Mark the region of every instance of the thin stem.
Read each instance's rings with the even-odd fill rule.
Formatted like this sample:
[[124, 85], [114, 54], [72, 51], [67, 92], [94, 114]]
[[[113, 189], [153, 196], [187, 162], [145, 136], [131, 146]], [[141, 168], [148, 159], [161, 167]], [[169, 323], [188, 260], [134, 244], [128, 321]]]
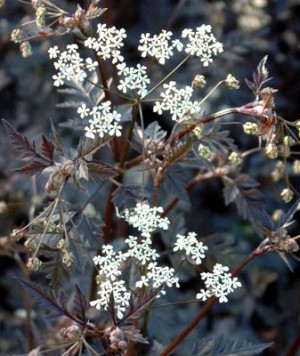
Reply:
[[124, 152], [120, 161], [120, 163], [119, 165], [121, 169], [125, 166], [124, 165], [130, 146], [130, 140], [132, 136], [135, 124], [136, 123], [139, 109], [138, 107], [138, 103], [135, 103], [132, 110], [132, 117], [128, 133], [127, 138], [125, 145]]
[[203, 105], [201, 104], [209, 97], [223, 84], [225, 80], [221, 80], [223, 81], [218, 82], [209, 92], [199, 103], [199, 105]]
[[171, 72], [167, 75], [158, 83], [152, 88], [150, 90], [144, 98], [148, 96], [154, 91], [163, 83], [179, 69], [190, 57], [190, 55], [189, 55], [183, 59]]

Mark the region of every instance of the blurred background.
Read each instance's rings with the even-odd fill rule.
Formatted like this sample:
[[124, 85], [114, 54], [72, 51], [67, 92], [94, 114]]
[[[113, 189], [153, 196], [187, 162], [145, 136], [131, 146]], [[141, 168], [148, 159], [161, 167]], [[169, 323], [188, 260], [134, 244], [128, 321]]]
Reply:
[[[185, 0], [110, 0], [112, 22], [115, 26], [126, 28], [128, 36], [125, 56], [129, 62], [135, 63], [139, 58], [136, 50], [137, 40], [142, 32], [155, 33], [166, 27], [178, 35], [183, 28], [211, 24], [215, 35], [220, 42], [224, 43], [224, 53], [217, 58], [212, 65], [205, 69], [196, 61], [175, 76], [177, 81], [189, 85], [196, 74], [204, 74], [209, 88], [231, 73], [241, 82], [241, 89], [236, 91], [220, 90], [206, 103], [205, 112], [210, 113], [227, 107], [243, 105], [255, 99], [243, 79], [252, 79], [252, 74], [261, 59], [268, 54], [267, 67], [273, 80], [268, 84], [279, 91], [275, 94], [276, 112], [287, 120], [295, 121], [300, 119], [300, 0], [231, 0], [225, 1]], [[207, 319], [190, 337], [200, 338], [216, 331], [260, 342], [275, 341], [274, 346], [265, 355], [282, 355], [295, 340], [300, 331], [300, 299], [299, 264], [293, 264], [295, 272], [291, 272], [276, 253], [268, 255], [248, 266], [242, 277], [245, 287], [242, 291], [236, 292], [229, 304], [216, 306]], [[48, 132], [51, 118], [56, 127], [74, 114], [56, 107], [62, 100], [60, 95], [53, 87], [51, 78], [55, 71], [49, 61], [47, 51], [54, 44], [64, 44], [72, 42], [72, 35], [32, 42], [33, 56], [22, 59], [18, 46], [10, 40], [11, 31], [23, 23], [33, 20], [32, 8], [27, 4], [13, 0], [7, 0], [0, 13], [0, 116], [15, 126], [18, 130], [32, 139]], [[34, 183], [31, 178], [12, 172], [18, 165], [17, 157], [9, 145], [4, 127], [0, 125], [0, 344], [1, 355], [25, 352], [21, 347], [24, 337], [24, 319], [21, 314], [22, 302], [14, 286], [13, 278], [18, 268], [7, 254], [4, 247], [6, 240], [14, 227], [26, 225]], [[229, 265], [234, 265], [236, 253], [244, 254], [256, 246], [259, 240], [250, 226], [239, 217], [234, 207], [225, 207], [222, 197], [222, 186], [218, 180], [210, 180], [196, 187], [191, 193], [192, 208], [186, 216], [188, 226], [206, 236], [221, 232], [219, 244], [219, 257]], [[161, 342], [166, 343], [185, 326], [197, 310], [195, 306], [186, 311], [180, 309], [171, 310], [162, 318], [153, 319], [153, 324], [161, 326]], [[266, 195], [270, 212], [282, 207], [269, 178], [271, 167], [258, 157], [254, 162], [249, 162], [249, 167], [253, 167], [252, 174], [259, 180]], [[190, 276], [183, 285], [182, 298], [192, 298], [194, 278]], [[88, 7], [89, 1], [65, 1], [59, 5], [72, 13], [78, 3], [84, 8]], [[64, 139], [71, 144], [74, 139], [72, 131], [61, 127]], [[251, 139], [237, 136], [238, 144], [247, 146], [252, 144]], [[294, 223], [295, 234], [299, 234], [299, 222]], [[189, 352], [188, 340], [181, 352]], [[299, 178], [292, 182], [299, 187]], [[145, 119], [151, 122], [151, 117]]]

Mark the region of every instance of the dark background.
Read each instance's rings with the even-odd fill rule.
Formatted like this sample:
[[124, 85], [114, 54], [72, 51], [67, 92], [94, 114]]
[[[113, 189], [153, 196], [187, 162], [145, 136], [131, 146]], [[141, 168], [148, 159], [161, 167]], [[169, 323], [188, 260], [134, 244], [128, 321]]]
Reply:
[[[230, 73], [240, 80], [241, 88], [237, 91], [220, 91], [207, 103], [206, 112], [213, 112], [225, 107], [242, 105], [253, 100], [252, 94], [244, 82], [244, 78], [251, 79], [252, 73], [261, 59], [268, 54], [267, 66], [273, 79], [270, 85], [279, 90], [275, 97], [277, 114], [291, 121], [299, 119], [300, 61], [300, 1], [235, 0], [222, 1], [189, 0], [180, 2], [173, 0], [117, 0], [111, 2], [113, 23], [118, 27], [124, 27], [128, 32], [126, 57], [133, 62], [139, 57], [135, 50], [138, 36], [142, 32], [156, 33], [167, 26], [176, 34], [186, 27], [196, 27], [204, 23], [211, 24], [218, 40], [224, 43], [224, 51], [207, 70], [195, 63], [177, 75], [176, 80], [188, 84], [196, 73], [205, 74], [208, 82], [212, 85]], [[205, 322], [191, 337], [200, 338], [213, 331], [224, 332], [230, 336], [238, 336], [258, 342], [274, 340], [275, 346], [265, 354], [282, 355], [299, 333], [299, 299], [300, 295], [299, 268], [295, 263], [295, 274], [291, 273], [276, 253], [272, 253], [251, 264], [241, 276], [245, 288], [235, 294], [229, 304], [216, 306]], [[33, 42], [33, 56], [25, 59], [21, 57], [18, 46], [10, 41], [10, 33], [16, 27], [34, 17], [29, 5], [9, 0], [0, 13], [0, 117], [6, 119], [31, 139], [48, 132], [50, 117], [57, 127], [69, 114], [54, 106], [62, 100], [52, 85], [51, 77], [54, 71], [48, 60], [47, 50], [54, 43], [67, 43], [72, 41], [72, 35]], [[259, 240], [248, 224], [238, 217], [235, 207], [225, 207], [222, 198], [222, 188], [218, 180], [212, 180], [194, 189], [191, 195], [192, 208], [186, 216], [189, 226], [204, 235], [223, 233], [219, 247], [221, 252], [228, 251], [221, 258], [234, 267], [235, 253], [244, 253], [256, 245]], [[17, 165], [16, 155], [9, 146], [4, 127], [0, 125], [0, 254], [4, 255], [4, 242], [14, 227], [26, 224], [31, 196], [31, 178], [11, 172]], [[24, 337], [24, 320], [21, 314], [23, 308], [19, 293], [12, 278], [17, 272], [17, 268], [9, 257], [0, 255], [0, 345], [1, 355], [25, 352], [22, 348]], [[152, 322], [161, 328], [161, 342], [166, 343], [185, 326], [197, 310], [196, 306], [184, 312], [179, 308], [173, 313], [167, 312]], [[254, 163], [253, 173], [260, 181], [267, 195], [269, 211], [281, 207], [267, 178], [270, 167], [263, 162]], [[182, 299], [193, 297], [193, 277], [183, 285]], [[72, 142], [72, 132], [61, 129], [67, 141]], [[66, 7], [72, 12], [78, 2], [66, 1]], [[299, 233], [299, 224], [295, 223], [295, 234]], [[182, 352], [186, 353], [190, 349], [187, 343]], [[86, 6], [87, 1], [80, 1], [81, 6]], [[299, 187], [299, 179], [293, 183]], [[239, 144], [246, 144], [240, 138]]]

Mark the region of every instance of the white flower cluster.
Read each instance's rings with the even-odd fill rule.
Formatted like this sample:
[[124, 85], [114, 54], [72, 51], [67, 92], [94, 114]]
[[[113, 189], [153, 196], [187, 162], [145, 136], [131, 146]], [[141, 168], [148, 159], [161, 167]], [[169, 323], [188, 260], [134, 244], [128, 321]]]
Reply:
[[54, 66], [58, 73], [52, 77], [54, 80], [54, 86], [58, 87], [64, 85], [65, 80], [69, 80], [82, 81], [87, 77], [87, 71], [94, 71], [98, 63], [87, 57], [85, 61], [81, 58], [79, 53], [77, 44], [71, 44], [66, 46], [66, 50], [60, 53], [58, 46], [51, 47], [48, 51], [50, 59], [58, 59], [54, 62]]
[[208, 248], [207, 246], [203, 245], [203, 243], [197, 240], [196, 236], [197, 236], [195, 232], [189, 232], [187, 236], [181, 235], [182, 234], [177, 234], [177, 240], [173, 249], [173, 251], [185, 251], [186, 255], [190, 256], [197, 265], [201, 264], [203, 259], [205, 258], [205, 252]]
[[126, 209], [121, 213], [117, 212], [117, 216], [123, 218], [132, 226], [136, 228], [141, 232], [141, 236], [146, 237], [150, 237], [153, 231], [158, 228], [165, 230], [167, 230], [170, 223], [169, 219], [166, 217], [161, 219], [160, 215], [163, 211], [163, 207], [150, 207], [149, 203], [143, 202], [138, 202], [135, 208], [131, 209]]
[[110, 101], [106, 101], [100, 105], [89, 109], [85, 104], [81, 104], [77, 111], [81, 118], [90, 117], [89, 122], [89, 126], [85, 126], [85, 136], [94, 139], [98, 136], [103, 137], [107, 134], [111, 136], [121, 136], [121, 131], [122, 127], [119, 123], [121, 118], [121, 114], [119, 114], [116, 110], [112, 110]]
[[228, 302], [227, 295], [234, 291], [235, 288], [241, 287], [241, 283], [238, 281], [237, 277], [232, 277], [231, 273], [228, 272], [229, 268], [218, 263], [214, 267], [212, 272], [202, 272], [201, 277], [204, 282], [206, 289], [201, 289], [200, 292], [196, 296], [196, 298], [205, 301], [209, 298], [214, 295], [218, 298], [220, 303]]
[[[133, 213], [126, 209], [123, 217], [131, 224], [139, 229], [143, 238], [140, 242], [136, 236], [130, 236], [125, 241], [128, 245], [128, 249], [125, 253], [121, 252], [115, 253], [111, 245], [107, 245], [103, 246], [101, 256], [96, 256], [93, 260], [99, 269], [99, 275], [98, 279], [99, 283], [98, 292], [99, 298], [89, 303], [97, 308], [107, 310], [112, 296], [114, 300], [114, 305], [118, 318], [121, 319], [129, 306], [129, 302], [131, 294], [124, 280], [121, 278], [122, 270], [122, 264], [129, 259], [133, 259], [142, 266], [145, 266], [139, 280], [136, 281], [134, 287], [130, 289], [139, 289], [150, 286], [155, 289], [158, 289], [157, 298], [166, 293], [164, 289], [165, 286], [170, 287], [174, 285], [179, 288], [179, 279], [175, 275], [175, 270], [172, 268], [159, 266], [156, 261], [159, 256], [156, 250], [151, 247], [150, 233], [157, 227], [168, 228], [168, 221], [159, 217], [158, 213], [163, 212], [161, 207], [151, 208], [146, 204], [138, 203], [134, 210], [143, 221], [148, 210], [149, 216], [150, 224], [146, 225], [140, 224], [133, 218]], [[143, 230], [142, 226], [145, 226], [145, 230]]]
[[196, 28], [196, 31], [189, 29], [184, 29], [182, 32], [182, 38], [188, 38], [189, 42], [186, 47], [185, 51], [190, 54], [199, 57], [204, 66], [208, 66], [213, 60], [211, 55], [216, 55], [223, 52], [223, 47], [222, 43], [218, 42], [214, 36], [211, 32], [212, 29], [210, 25], [203, 25]]
[[124, 58], [121, 54], [120, 50], [124, 45], [123, 40], [127, 37], [126, 33], [124, 29], [118, 29], [114, 26], [109, 28], [104, 24], [98, 24], [97, 29], [98, 38], [90, 37], [86, 41], [85, 39], [84, 45], [89, 48], [94, 49], [100, 57], [104, 60], [112, 58], [112, 63], [114, 64], [119, 62], [123, 62]]
[[173, 53], [174, 48], [181, 52], [183, 45], [178, 39], [171, 41], [172, 33], [173, 32], [164, 30], [159, 34], [151, 37], [149, 33], [141, 34], [140, 45], [138, 49], [141, 53], [141, 57], [151, 56], [156, 58], [160, 64], [164, 65], [167, 59], [168, 59], [172, 56], [174, 52]]
[[165, 90], [159, 95], [162, 97], [162, 101], [156, 101], [154, 106], [152, 110], [160, 115], [165, 111], [169, 111], [172, 116], [172, 120], [179, 122], [192, 115], [200, 112], [200, 106], [199, 102], [195, 101], [190, 101], [193, 93], [193, 88], [190, 86], [186, 86], [185, 88], [177, 89], [175, 81], [172, 81], [167, 84], [162, 85]]
[[147, 68], [139, 64], [135, 67], [127, 67], [125, 63], [118, 63], [117, 67], [118, 71], [118, 75], [124, 77], [119, 82], [118, 89], [124, 93], [127, 93], [128, 90], [131, 90], [137, 93], [140, 97], [144, 97], [147, 93], [147, 84], [151, 83], [147, 73]]

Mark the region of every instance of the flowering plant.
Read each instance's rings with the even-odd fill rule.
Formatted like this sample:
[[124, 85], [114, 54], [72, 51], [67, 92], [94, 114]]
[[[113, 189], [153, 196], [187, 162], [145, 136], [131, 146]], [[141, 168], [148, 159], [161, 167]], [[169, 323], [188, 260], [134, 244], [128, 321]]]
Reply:
[[[202, 69], [210, 66], [224, 50], [223, 44], [217, 40], [210, 25], [184, 29], [178, 39], [171, 31], [163, 30], [159, 34], [142, 33], [137, 43], [140, 63], [130, 63], [126, 58], [126, 30], [102, 23], [104, 10], [97, 0], [92, 0], [86, 10], [79, 6], [72, 15], [48, 0], [30, 1], [36, 14], [35, 35], [28, 35], [26, 24], [13, 32], [12, 39], [21, 45], [22, 55], [30, 56], [30, 40], [74, 34], [76, 42], [63, 46], [55, 44], [48, 49], [49, 58], [53, 63], [53, 86], [64, 94], [73, 95], [75, 99], [62, 105], [73, 110], [75, 117], [68, 126], [81, 132], [74, 147], [68, 150], [53, 123], [51, 139], [43, 136], [40, 147], [16, 130], [8, 121], [3, 121], [12, 145], [21, 154], [20, 159], [26, 163], [17, 170], [23, 173], [46, 178], [45, 200], [28, 224], [13, 231], [11, 241], [25, 244], [27, 272], [45, 272], [49, 281], [49, 289], [24, 277], [17, 280], [49, 310], [51, 317], [66, 316], [68, 321], [59, 326], [60, 340], [49, 337], [34, 350], [48, 350], [51, 344], [64, 355], [84, 354], [101, 355], [168, 354], [176, 348], [217, 302], [227, 303], [236, 289], [242, 289], [242, 279], [237, 275], [252, 259], [275, 250], [291, 268], [287, 255], [293, 256], [298, 251], [297, 236], [290, 237], [287, 229], [299, 207], [299, 192], [290, 182], [288, 171], [299, 175], [299, 160], [293, 158], [293, 147], [299, 145], [300, 125], [283, 119], [275, 111], [274, 89], [265, 85], [270, 79], [264, 56], [248, 85], [254, 96], [249, 103], [205, 115], [205, 104], [222, 85], [229, 89], [239, 89], [239, 81], [230, 73], [204, 95], [199, 95], [199, 90], [206, 87], [206, 79], [201, 73]], [[212, 262], [209, 257], [214, 245], [200, 231], [189, 231], [184, 223], [179, 224], [190, 204], [189, 191], [203, 181], [218, 177], [223, 185], [225, 204], [235, 203], [239, 212], [251, 225], [261, 240], [253, 251], [232, 268], [218, 261]], [[198, 286], [193, 298], [200, 310], [194, 319], [167, 345], [156, 345], [147, 331], [153, 309], [164, 306], [163, 301], [171, 290], [180, 289], [190, 272], [196, 274]], [[277, 182], [283, 178], [286, 185], [281, 192], [282, 200], [287, 203], [295, 200], [289, 211], [278, 218], [269, 216], [256, 181], [248, 174], [246, 160], [257, 154], [264, 155], [273, 165], [272, 179]], [[238, 125], [242, 135], [255, 137], [255, 146], [247, 149], [238, 146], [229, 131], [222, 129], [224, 125], [231, 127]], [[197, 60], [197, 70], [191, 83], [175, 81], [173, 77], [193, 60]], [[67, 198], [71, 189], [88, 198], [74, 202]], [[248, 354], [260, 352], [271, 344], [249, 345]], [[174, 64], [173, 68], [160, 77], [160, 68]], [[237, 354], [241, 349], [235, 344], [229, 352]], [[167, 119], [169, 124], [167, 131], [162, 128]], [[197, 355], [205, 351], [198, 345]], [[99, 20], [95, 32], [92, 24]], [[238, 116], [239, 122], [233, 121], [234, 114]], [[53, 24], [48, 17], [56, 18]], [[74, 296], [68, 299], [67, 292]]]

